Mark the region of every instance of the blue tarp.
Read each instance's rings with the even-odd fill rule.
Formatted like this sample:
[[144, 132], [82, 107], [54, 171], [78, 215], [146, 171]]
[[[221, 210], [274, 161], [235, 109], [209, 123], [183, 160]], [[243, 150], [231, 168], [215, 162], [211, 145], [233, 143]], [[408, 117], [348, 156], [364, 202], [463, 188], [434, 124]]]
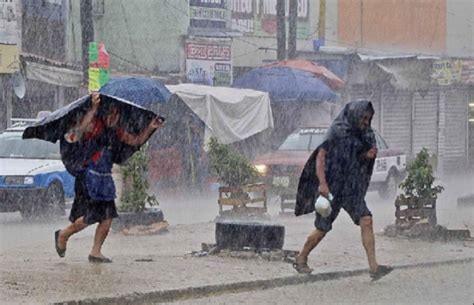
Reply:
[[310, 101], [315, 102], [330, 101], [334, 102], [338, 97], [335, 92], [326, 85], [323, 81], [316, 77], [312, 73], [296, 69], [285, 67], [270, 67], [266, 68], [256, 68], [246, 73], [234, 81], [233, 87], [251, 89], [268, 92], [272, 101], [276, 102], [299, 101]]

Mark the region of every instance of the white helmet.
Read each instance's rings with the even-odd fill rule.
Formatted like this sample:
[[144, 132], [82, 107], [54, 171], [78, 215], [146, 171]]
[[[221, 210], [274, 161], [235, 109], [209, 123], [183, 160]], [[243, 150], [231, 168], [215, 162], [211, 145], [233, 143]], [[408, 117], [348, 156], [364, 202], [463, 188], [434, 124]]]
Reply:
[[321, 195], [318, 197], [315, 203], [315, 209], [317, 213], [324, 217], [328, 217], [331, 214], [332, 210], [331, 206], [331, 202], [333, 199], [332, 193], [331, 195], [329, 192], [328, 198], [325, 197]]

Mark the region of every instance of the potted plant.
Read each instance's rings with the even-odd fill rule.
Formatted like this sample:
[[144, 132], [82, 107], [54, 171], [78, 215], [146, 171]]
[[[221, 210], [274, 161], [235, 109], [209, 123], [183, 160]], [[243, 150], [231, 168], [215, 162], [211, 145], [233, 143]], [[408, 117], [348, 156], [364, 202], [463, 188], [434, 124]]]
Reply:
[[395, 202], [396, 210], [396, 225], [409, 226], [419, 223], [427, 223], [432, 226], [436, 226], [437, 222], [436, 213], [436, 203], [437, 195], [445, 189], [442, 186], [434, 185], [435, 178], [433, 174], [433, 168], [431, 164], [432, 159], [429, 154], [427, 149], [423, 148], [416, 156], [416, 158], [408, 164], [407, 169], [408, 174], [406, 178], [400, 185], [404, 193], [397, 197]]
[[[234, 150], [228, 145], [218, 143], [217, 138], [211, 138], [209, 144], [209, 151], [208, 153], [210, 174], [216, 176], [222, 185], [219, 188], [219, 201], [220, 213], [223, 214], [223, 205], [228, 205], [232, 206], [234, 211], [239, 210], [248, 211], [266, 212], [267, 208], [266, 195], [266, 186], [262, 183], [257, 183], [257, 179], [258, 175], [256, 170], [249, 160]], [[263, 208], [247, 207], [247, 204], [257, 203], [255, 202], [263, 202]], [[263, 193], [260, 196], [251, 198], [251, 193]]]
[[121, 193], [119, 209], [119, 216], [118, 220], [113, 222], [115, 230], [121, 230], [136, 225], [150, 225], [150, 224], [163, 221], [163, 213], [158, 209], [153, 207], [158, 206], [158, 201], [154, 195], [149, 194], [149, 184], [146, 178], [146, 170], [148, 162], [147, 151], [147, 145], [145, 145], [131, 157], [127, 161], [121, 168], [121, 172], [123, 183], [123, 190]]

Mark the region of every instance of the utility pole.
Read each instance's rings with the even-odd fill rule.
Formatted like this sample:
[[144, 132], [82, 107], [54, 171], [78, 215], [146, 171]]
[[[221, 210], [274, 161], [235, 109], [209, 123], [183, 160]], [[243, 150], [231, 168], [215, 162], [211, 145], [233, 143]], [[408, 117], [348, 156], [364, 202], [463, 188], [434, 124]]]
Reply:
[[297, 18], [298, 4], [298, 0], [289, 0], [289, 15], [288, 48], [288, 58], [293, 60], [296, 56], [297, 38]]
[[277, 59], [280, 60], [284, 60], [286, 57], [286, 37], [285, 14], [285, 0], [277, 0], [276, 8], [277, 14]]
[[94, 41], [94, 27], [92, 15], [92, 0], [80, 0], [80, 17], [81, 25], [82, 47], [82, 56], [83, 78], [83, 85], [87, 87], [88, 81], [89, 55], [88, 55], [89, 43]]
[[319, 20], [318, 23], [318, 38], [322, 46], [324, 43], [325, 38], [325, 34], [326, 28], [325, 29], [326, 24], [325, 20], [326, 16], [326, 0], [320, 0]]
[[363, 11], [364, 9], [363, 4], [363, 0], [360, 0], [360, 47], [363, 47], [364, 42], [363, 39], [363, 17]]

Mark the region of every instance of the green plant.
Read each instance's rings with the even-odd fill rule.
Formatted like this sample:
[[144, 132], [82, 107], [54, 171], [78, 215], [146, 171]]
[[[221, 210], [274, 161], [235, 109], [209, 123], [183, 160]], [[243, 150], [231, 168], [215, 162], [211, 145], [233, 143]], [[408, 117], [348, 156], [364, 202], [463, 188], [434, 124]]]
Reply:
[[408, 164], [407, 168], [408, 176], [400, 185], [405, 194], [403, 196], [422, 198], [437, 198], [437, 194], [441, 193], [445, 189], [441, 186], [434, 184], [435, 177], [433, 175], [432, 158], [429, 154], [427, 149], [423, 148], [416, 156], [416, 158]]
[[249, 160], [235, 151], [228, 145], [218, 143], [217, 138], [211, 138], [209, 144], [209, 168], [211, 175], [217, 176], [221, 181], [229, 186], [240, 186], [246, 184], [255, 182], [257, 178], [257, 172], [256, 170]]
[[148, 193], [149, 185], [146, 176], [146, 169], [148, 161], [146, 150], [147, 150], [147, 146], [143, 146], [140, 150], [135, 153], [125, 164], [121, 169], [124, 182], [124, 190], [122, 194], [119, 210], [123, 212], [141, 212], [145, 210], [147, 204], [150, 206], [155, 206], [159, 204], [155, 196]]

